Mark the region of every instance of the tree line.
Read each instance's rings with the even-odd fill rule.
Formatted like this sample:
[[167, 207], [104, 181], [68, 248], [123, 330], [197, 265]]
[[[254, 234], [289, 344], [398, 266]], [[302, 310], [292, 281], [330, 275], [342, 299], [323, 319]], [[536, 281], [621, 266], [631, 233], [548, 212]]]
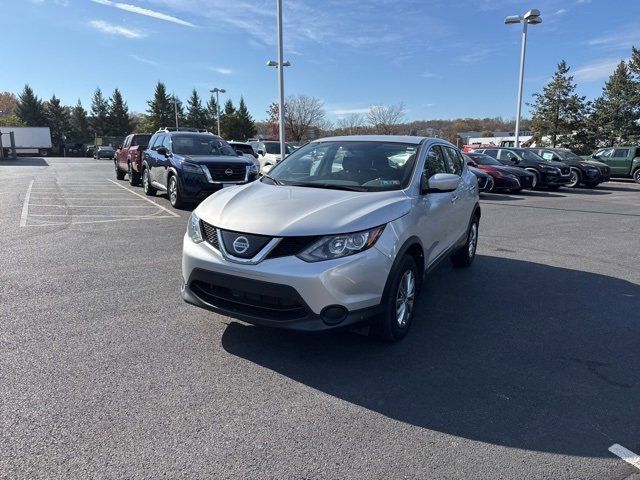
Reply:
[[[112, 137], [121, 138], [133, 132], [153, 132], [162, 127], [176, 127], [176, 112], [179, 126], [217, 131], [218, 105], [213, 94], [205, 104], [194, 88], [185, 109], [180, 99], [169, 94], [164, 83], [158, 82], [145, 114], [132, 114], [120, 90], [116, 88], [110, 97], [105, 97], [101, 89], [97, 87], [94, 92], [89, 110], [85, 109], [80, 100], [73, 106], [64, 106], [55, 94], [48, 100], [41, 100], [27, 83], [19, 96], [9, 92], [0, 92], [0, 126], [31, 126], [36, 127], [49, 126], [51, 133], [52, 144], [54, 152], [60, 152], [64, 144], [81, 143], [92, 143], [95, 137]], [[256, 135], [255, 123], [241, 95], [238, 107], [235, 107], [231, 99], [227, 100], [220, 114], [220, 123], [221, 135], [228, 139], [244, 140]]]
[[640, 140], [640, 51], [633, 46], [629, 61], [621, 61], [604, 85], [601, 95], [592, 101], [587, 101], [585, 97], [576, 94], [576, 84], [570, 72], [570, 68], [563, 59], [559, 64], [551, 80], [543, 87], [542, 91], [533, 95], [531, 128], [535, 131], [537, 144], [548, 144], [553, 147], [564, 146], [584, 155], [599, 147], [630, 144], [635, 146]]

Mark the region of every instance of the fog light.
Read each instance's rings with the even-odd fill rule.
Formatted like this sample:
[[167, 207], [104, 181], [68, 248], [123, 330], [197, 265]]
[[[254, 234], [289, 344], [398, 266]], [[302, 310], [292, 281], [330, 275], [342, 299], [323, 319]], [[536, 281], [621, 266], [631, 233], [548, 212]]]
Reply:
[[324, 308], [321, 313], [321, 317], [324, 323], [331, 325], [335, 325], [341, 322], [347, 317], [348, 311], [345, 307], [337, 305], [333, 305]]

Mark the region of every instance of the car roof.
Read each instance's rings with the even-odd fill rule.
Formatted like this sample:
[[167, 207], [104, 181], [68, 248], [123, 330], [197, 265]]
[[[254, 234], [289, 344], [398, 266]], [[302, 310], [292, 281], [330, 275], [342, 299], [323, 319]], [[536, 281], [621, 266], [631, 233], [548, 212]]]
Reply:
[[406, 143], [418, 145], [426, 141], [440, 141], [447, 144], [451, 142], [439, 138], [418, 136], [400, 135], [352, 135], [350, 136], [343, 136], [327, 137], [316, 140], [313, 142], [338, 141], [358, 141], [381, 142]]
[[231, 140], [231, 141], [226, 142], [230, 144], [240, 145], [251, 146], [249, 143], [245, 142]]

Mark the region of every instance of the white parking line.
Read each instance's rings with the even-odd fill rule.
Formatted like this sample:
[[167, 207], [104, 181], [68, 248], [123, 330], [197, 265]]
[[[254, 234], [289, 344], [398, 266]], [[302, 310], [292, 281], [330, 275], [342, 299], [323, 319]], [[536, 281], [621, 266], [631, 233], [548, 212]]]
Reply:
[[615, 455], [619, 457], [626, 462], [639, 469], [640, 469], [640, 456], [622, 446], [618, 444], [613, 444], [608, 450]]
[[27, 219], [28, 215], [29, 205], [29, 201], [34, 180], [31, 180], [28, 187], [27, 192], [26, 192], [22, 210], [20, 226], [22, 227], [26, 226]]
[[167, 215], [162, 216], [153, 216], [133, 217], [121, 218], [105, 220], [99, 220], [85, 221], [66, 223], [50, 223], [34, 224], [30, 224], [29, 227], [37, 227], [58, 226], [62, 226], [82, 224], [88, 224], [103, 223], [116, 222], [129, 221], [154, 220], [166, 218], [173, 218]]
[[[69, 208], [150, 208], [150, 206], [144, 205], [70, 205], [48, 204], [31, 204], [32, 207], [46, 207]], [[157, 206], [161, 208], [163, 207]]]
[[112, 180], [108, 179], [107, 180], [111, 182], [115, 185], [123, 189], [128, 191], [134, 195], [146, 201], [168, 213], [175, 217], [179, 217], [181, 216], [177, 214], [160, 205], [146, 197], [130, 189], [119, 184]]

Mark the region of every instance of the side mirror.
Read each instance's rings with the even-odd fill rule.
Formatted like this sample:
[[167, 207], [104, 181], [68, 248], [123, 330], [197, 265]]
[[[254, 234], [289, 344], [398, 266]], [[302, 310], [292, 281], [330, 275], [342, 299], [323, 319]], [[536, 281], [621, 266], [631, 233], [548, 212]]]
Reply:
[[453, 191], [458, 188], [461, 178], [459, 175], [444, 173], [439, 173], [427, 178], [426, 174], [423, 173], [421, 180], [421, 194], [430, 193], [444, 193]]
[[258, 155], [263, 156], [265, 155], [265, 152], [263, 150], [259, 150], [257, 151]]
[[471, 160], [469, 160], [468, 162], [467, 160], [467, 165], [473, 167], [477, 167], [477, 163]]
[[235, 150], [235, 151], [238, 156], [244, 156], [244, 152], [238, 149]]
[[166, 147], [162, 146], [158, 147], [157, 150], [156, 150], [158, 154], [166, 156], [168, 155], [168, 151]]

